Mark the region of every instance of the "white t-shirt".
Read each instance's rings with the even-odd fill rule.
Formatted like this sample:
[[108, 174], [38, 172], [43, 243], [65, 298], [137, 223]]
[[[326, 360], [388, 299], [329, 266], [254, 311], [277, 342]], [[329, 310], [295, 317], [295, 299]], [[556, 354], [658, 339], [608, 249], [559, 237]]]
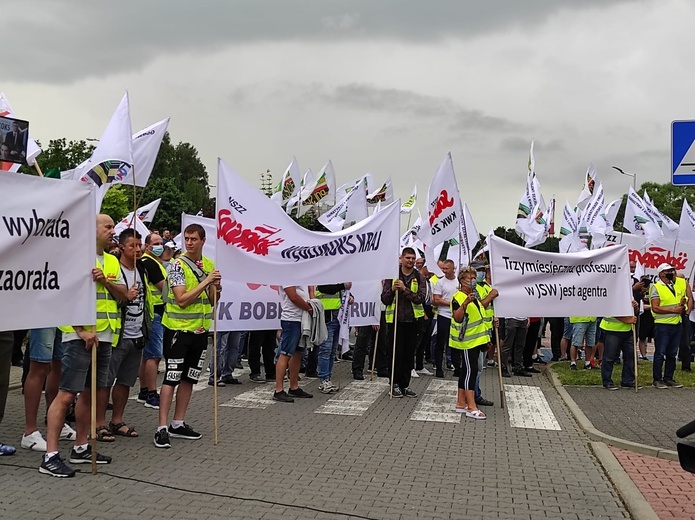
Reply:
[[[454, 294], [458, 291], [459, 285], [458, 280], [455, 278], [450, 280], [445, 277], [438, 280], [433, 290], [433, 294], [438, 296], [450, 302], [452, 299]], [[438, 311], [441, 316], [451, 318], [452, 315], [450, 305], [438, 306]]]
[[[99, 343], [100, 342], [106, 342], [111, 343], [113, 338], [113, 331], [109, 326], [104, 330], [97, 333]], [[65, 342], [80, 339], [76, 333], [63, 333], [62, 341]], [[117, 278], [114, 283], [120, 285], [125, 285], [125, 281], [121, 272], [119, 269]], [[104, 260], [104, 255], [96, 255], [96, 260], [103, 270]], [[75, 325], [81, 325], [80, 323]]]
[[[301, 322], [303, 310], [295, 305], [289, 298], [284, 290], [286, 288], [291, 288], [292, 286], [282, 287], [281, 296], [282, 296], [281, 309], [282, 313], [280, 318], [285, 321], [290, 321]], [[293, 286], [300, 297], [305, 300], [309, 299], [308, 286]]]
[[136, 298], [126, 304], [125, 322], [122, 325], [123, 337], [127, 339], [134, 339], [142, 337], [142, 324], [144, 316], [144, 289], [141, 277], [137, 269], [131, 270], [121, 265], [125, 279], [126, 286], [129, 288], [137, 283], [138, 292]]

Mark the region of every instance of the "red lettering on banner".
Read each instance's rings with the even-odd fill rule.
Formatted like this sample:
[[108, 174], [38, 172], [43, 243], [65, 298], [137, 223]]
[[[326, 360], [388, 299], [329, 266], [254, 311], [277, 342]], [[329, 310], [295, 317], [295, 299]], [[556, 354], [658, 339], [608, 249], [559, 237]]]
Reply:
[[[247, 287], [251, 290], [256, 290], [261, 287], [265, 285], [266, 284], [262, 284], [246, 283]], [[270, 289], [274, 290], [275, 291], [279, 294], [281, 289], [281, 286], [275, 285], [269, 285]]]
[[276, 246], [284, 242], [284, 239], [278, 237], [271, 240], [270, 237], [282, 230], [265, 225], [263, 226], [257, 226], [252, 230], [243, 228], [231, 215], [231, 211], [222, 208], [218, 213], [218, 238], [221, 238], [228, 244], [236, 246], [243, 250], [257, 255], [266, 256], [270, 247]]
[[661, 264], [666, 263], [675, 267], [676, 271], [685, 269], [687, 262], [687, 252], [678, 252], [678, 256], [674, 257], [671, 251], [664, 249], [660, 247], [652, 246], [644, 254], [637, 250], [629, 250], [629, 260], [639, 261], [642, 266], [646, 268], [657, 269]]
[[436, 202], [435, 208], [431, 213], [429, 219], [430, 226], [440, 216], [443, 210], [448, 208], [454, 205], [454, 200], [448, 194], [446, 190], [442, 190]]

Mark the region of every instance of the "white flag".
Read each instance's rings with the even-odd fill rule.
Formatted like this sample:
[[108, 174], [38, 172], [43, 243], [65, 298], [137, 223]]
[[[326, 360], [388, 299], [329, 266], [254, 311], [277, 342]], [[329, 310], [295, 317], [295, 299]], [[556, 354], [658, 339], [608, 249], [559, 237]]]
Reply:
[[390, 204], [393, 200], [393, 192], [391, 179], [390, 175], [379, 190], [373, 193], [371, 193], [367, 196], [367, 200], [370, 205], [375, 205], [379, 202], [383, 202], [385, 204]]
[[[167, 130], [170, 119], [166, 118], [132, 135], [132, 149], [135, 179], [135, 185], [139, 187], [145, 187], [150, 177], [161, 146], [162, 139]], [[131, 174], [129, 171], [124, 178], [119, 181], [114, 181], [113, 184], [119, 183], [129, 184], [133, 183]]]
[[678, 224], [660, 211], [656, 207], [645, 189], [643, 199], [645, 204], [645, 208], [650, 217], [659, 225], [665, 238], [668, 239], [675, 240], [678, 234]]
[[293, 157], [293, 159], [285, 170], [278, 185], [274, 189], [271, 199], [278, 204], [282, 205], [296, 193], [300, 183], [300, 176], [299, 169], [296, 157]]
[[403, 235], [401, 236], [400, 243], [401, 252], [404, 247], [414, 247], [414, 246], [418, 240], [418, 236], [423, 223], [421, 215], [418, 218], [408, 231]]
[[289, 199], [286, 206], [286, 212], [289, 216], [293, 208], [297, 205], [298, 209], [297, 216], [301, 216], [301, 207], [299, 207], [299, 203], [302, 197], [302, 193], [305, 186], [314, 182], [313, 172], [310, 167], [305, 173], [301, 180], [300, 184], [298, 188], [295, 192]]
[[529, 227], [532, 233], [526, 235], [525, 247], [530, 248], [544, 243], [549, 234], [554, 208], [554, 197], [549, 205], [539, 218], [534, 221], [534, 225]]
[[476, 227], [468, 207], [464, 201], [461, 223], [462, 253], [462, 264], [467, 265], [471, 263], [473, 250], [480, 240], [479, 234]]
[[336, 232], [342, 230], [344, 225], [351, 222], [360, 222], [368, 217], [368, 210], [366, 194], [364, 187], [365, 181], [363, 177], [349, 193], [330, 210], [319, 217], [319, 222], [332, 232]]
[[117, 223], [114, 228], [116, 239], [120, 234], [120, 233], [126, 229], [135, 227], [133, 228], [140, 234], [143, 241], [150, 233], [149, 229], [147, 228], [142, 220], [138, 218], [133, 219], [133, 212], [130, 212], [127, 216]]
[[515, 227], [516, 233], [523, 238], [529, 233], [535, 236], [539, 230], [535, 224], [536, 220], [541, 217], [546, 208], [544, 200], [540, 192], [540, 184], [535, 174], [528, 176], [525, 191], [520, 200], [518, 207]]
[[649, 215], [644, 202], [631, 186], [629, 186], [628, 198], [625, 213], [623, 226], [629, 232], [636, 235], [643, 236], [648, 244], [654, 242], [663, 236], [661, 229], [658, 224]]
[[591, 244], [591, 249], [597, 249], [603, 246], [606, 241], [606, 237], [607, 223], [603, 213], [605, 204], [603, 188], [601, 183], [599, 183], [585, 209], [582, 214], [582, 218], [586, 226], [587, 231], [591, 234], [592, 239]]
[[411, 196], [406, 200], [403, 203], [401, 207], [401, 214], [408, 214], [412, 211], [416, 204], [417, 200], [417, 186], [414, 186]]
[[579, 237], [579, 217], [578, 216], [567, 200], [563, 212], [563, 218], [560, 230], [559, 252], [564, 253], [578, 252], [587, 249]]
[[695, 215], [692, 210], [686, 199], [684, 197], [680, 220], [678, 235], [678, 241], [685, 244], [695, 244]]
[[431, 248], [453, 237], [458, 237], [462, 205], [453, 166], [452, 158], [450, 151], [441, 163], [430, 184], [427, 197], [427, 218], [423, 225], [421, 238], [424, 243]]
[[593, 164], [589, 164], [586, 174], [584, 182], [584, 186], [582, 191], [579, 196], [577, 206], [583, 211], [586, 207], [591, 198], [594, 191], [595, 182], [596, 176], [596, 170]]
[[330, 159], [322, 168], [314, 181], [309, 185], [305, 184], [301, 194], [301, 204], [299, 208], [299, 215], [304, 214], [309, 207], [321, 203], [330, 206], [334, 206], [336, 202], [336, 188], [335, 175], [332, 163]]
[[[27, 152], [26, 161], [28, 165], [33, 166], [36, 158], [41, 152], [41, 150], [35, 141], [28, 135], [27, 146]], [[19, 119], [14, 113], [4, 93], [0, 91], [0, 116], [5, 116]], [[5, 163], [0, 169], [5, 169], [6, 171], [17, 172], [21, 165], [13, 163]]]
[[622, 199], [617, 199], [607, 205], [606, 205], [604, 213], [608, 228], [607, 227], [607, 232], [612, 232], [615, 221], [619, 210], [622, 203]]

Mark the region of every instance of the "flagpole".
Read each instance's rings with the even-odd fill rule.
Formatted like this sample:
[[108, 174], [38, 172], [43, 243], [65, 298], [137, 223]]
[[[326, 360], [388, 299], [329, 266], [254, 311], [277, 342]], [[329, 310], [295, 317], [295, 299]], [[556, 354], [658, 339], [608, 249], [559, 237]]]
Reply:
[[635, 385], [635, 391], [637, 394], [639, 388], [638, 381], [638, 347], [636, 329], [635, 324], [632, 324], [633, 342], [634, 367]]
[[495, 324], [496, 338], [496, 353], [498, 369], [498, 375], [500, 395], [500, 400], [501, 408], [504, 409], [505, 405], [505, 401], [503, 383], [502, 367], [501, 358], [500, 336], [499, 329], [499, 324]]
[[39, 162], [35, 160], [33, 165], [35, 169], [40, 177], [44, 177], [44, 175], [38, 163]]
[[213, 310], [214, 328], [215, 330], [213, 336], [213, 376], [214, 380], [213, 391], [213, 405], [214, 427], [214, 445], [218, 445], [218, 368], [217, 345], [217, 327], [218, 319], [216, 306], [217, 304], [217, 289], [215, 286], [211, 286], [213, 293]]
[[[90, 390], [91, 400], [91, 424], [90, 428], [91, 437], [90, 441], [91, 449], [91, 469], [92, 475], [97, 475], [97, 435], [96, 431], [97, 411], [97, 352], [99, 343], [97, 338], [95, 338], [96, 341], [92, 344], [91, 351], [91, 386]], [[93, 330], [96, 331], [96, 325]]]
[[[394, 375], [395, 367], [396, 344], [397, 332], [397, 325], [398, 303], [398, 297], [400, 291], [396, 290], [395, 295], [395, 303], [393, 323], [393, 339], [392, 358], [391, 367], [390, 390], [390, 399], [393, 399], [393, 393], [395, 374]], [[400, 273], [400, 266], [399, 271]]]

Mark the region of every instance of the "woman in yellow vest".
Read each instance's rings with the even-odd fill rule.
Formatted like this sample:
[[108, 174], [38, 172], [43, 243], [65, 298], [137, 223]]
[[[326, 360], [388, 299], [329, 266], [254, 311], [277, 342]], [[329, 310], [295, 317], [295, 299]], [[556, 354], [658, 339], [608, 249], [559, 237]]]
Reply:
[[477, 408], [475, 397], [475, 387], [478, 368], [478, 361], [481, 350], [490, 340], [489, 332], [485, 319], [485, 309], [478, 300], [478, 295], [476, 289], [476, 271], [470, 267], [463, 267], [458, 275], [460, 290], [453, 295], [451, 302], [452, 318], [451, 322], [449, 344], [451, 348], [462, 351], [462, 365], [459, 377], [456, 411], [474, 419], [486, 419], [485, 414]]

